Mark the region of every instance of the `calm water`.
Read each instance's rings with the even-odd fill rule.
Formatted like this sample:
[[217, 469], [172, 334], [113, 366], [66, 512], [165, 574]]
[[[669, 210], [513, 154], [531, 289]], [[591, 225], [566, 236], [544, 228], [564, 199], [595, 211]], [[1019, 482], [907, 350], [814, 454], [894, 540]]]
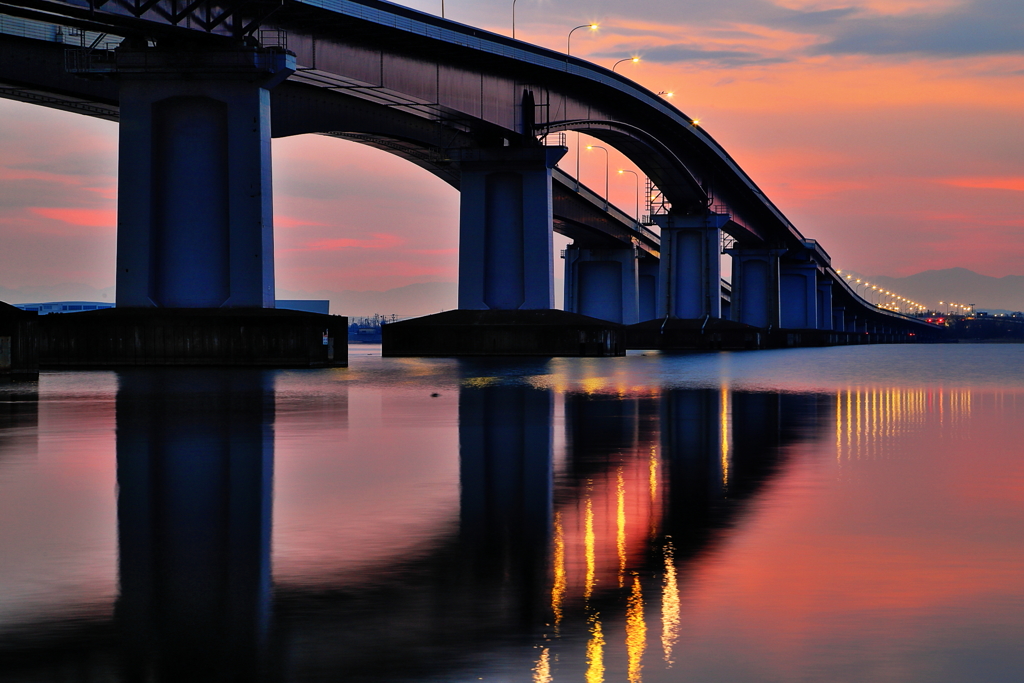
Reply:
[[522, 681], [527, 682], [1024, 681], [1024, 345], [892, 346], [513, 362], [381, 359], [373, 347], [353, 347], [350, 369], [307, 371], [169, 370], [43, 374], [37, 384], [0, 385], [0, 681]]

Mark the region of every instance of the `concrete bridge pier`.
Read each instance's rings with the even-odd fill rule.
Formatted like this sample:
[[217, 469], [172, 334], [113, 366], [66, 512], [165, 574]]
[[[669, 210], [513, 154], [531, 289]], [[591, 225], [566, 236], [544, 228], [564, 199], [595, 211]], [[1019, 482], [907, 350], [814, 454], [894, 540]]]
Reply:
[[596, 318], [626, 325], [634, 324], [643, 320], [640, 316], [639, 263], [637, 249], [633, 247], [621, 249], [589, 249], [573, 245], [568, 246], [565, 253], [565, 310]]
[[845, 313], [845, 307], [840, 307], [832, 306], [832, 329], [833, 329], [839, 332], [847, 332], [847, 317]]
[[459, 285], [459, 308], [463, 310], [509, 310], [550, 309], [554, 307], [552, 245], [552, 168], [567, 151], [565, 147], [503, 147], [499, 148], [465, 150], [460, 155], [462, 171], [461, 188]]
[[817, 276], [817, 325], [818, 329], [829, 330], [835, 329], [833, 316], [832, 293], [832, 282], [825, 276], [819, 272]]
[[815, 263], [806, 261], [794, 262], [782, 261], [780, 265], [780, 304], [780, 327], [784, 329], [816, 329], [818, 325], [818, 306], [817, 267]]
[[280, 50], [249, 47], [224, 50], [206, 50], [184, 46], [117, 51], [115, 75], [120, 80], [120, 120], [116, 291], [118, 307], [212, 308], [224, 307], [274, 308], [274, 288], [269, 89], [285, 79], [295, 68], [294, 56]]
[[638, 290], [639, 322], [651, 320], [657, 318], [657, 303], [659, 287], [660, 269], [660, 260], [652, 257], [640, 257], [638, 264]]
[[779, 280], [780, 270], [779, 257], [785, 251], [778, 249], [756, 249], [737, 247], [727, 251], [733, 257], [732, 272], [732, 292], [731, 313], [735, 321], [756, 327], [778, 329], [780, 325], [780, 287]]
[[685, 216], [671, 213], [653, 217], [661, 229], [661, 251], [658, 308], [658, 318], [698, 319], [706, 316], [721, 318], [721, 270], [720, 266], [721, 228], [730, 220], [727, 215], [708, 212], [699, 216]]

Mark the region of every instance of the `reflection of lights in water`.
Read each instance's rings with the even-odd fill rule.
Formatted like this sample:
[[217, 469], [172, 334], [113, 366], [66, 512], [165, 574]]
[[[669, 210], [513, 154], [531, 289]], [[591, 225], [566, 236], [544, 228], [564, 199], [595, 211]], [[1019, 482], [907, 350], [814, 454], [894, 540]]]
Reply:
[[666, 540], [664, 548], [664, 569], [662, 597], [662, 645], [665, 663], [670, 667], [674, 662], [672, 654], [674, 645], [678, 638], [680, 618], [680, 600], [674, 560], [674, 549], [670, 540]]
[[601, 377], [588, 377], [580, 382], [582, 390], [588, 394], [598, 393], [605, 387], [607, 383], [605, 378]]
[[655, 503], [657, 498], [658, 480], [658, 464], [657, 449], [655, 445], [651, 447], [649, 466], [649, 485], [651, 502]]
[[907, 434], [912, 430], [934, 428], [943, 429], [964, 427], [970, 417], [972, 396], [970, 390], [888, 389], [846, 389], [836, 394], [835, 430], [838, 461], [854, 459], [875, 459], [888, 455], [887, 449], [892, 447], [891, 439]]
[[561, 513], [556, 511], [554, 517], [553, 562], [554, 577], [552, 591], [552, 610], [554, 617], [554, 623], [556, 631], [560, 625], [563, 617], [562, 606], [566, 589], [565, 546], [561, 517]]
[[585, 514], [585, 531], [584, 538], [586, 569], [586, 577], [584, 593], [584, 598], [589, 599], [594, 588], [596, 567], [595, 548], [594, 517], [592, 502], [589, 497], [586, 501]]
[[586, 655], [588, 666], [585, 679], [587, 683], [603, 683], [604, 679], [604, 674], [603, 651], [605, 643], [599, 618], [599, 615], [595, 614], [591, 619], [591, 626], [590, 630], [591, 636], [587, 644]]
[[724, 487], [728, 487], [729, 481], [730, 459], [730, 430], [729, 426], [730, 418], [730, 407], [728, 386], [723, 384], [721, 388], [720, 413], [721, 457], [722, 482]]
[[626, 523], [625, 502], [625, 487], [622, 468], [620, 466], [617, 473], [617, 488], [616, 492], [617, 506], [617, 518], [616, 541], [619, 562], [618, 581], [620, 587], [623, 586], [625, 568], [626, 566], [626, 536], [625, 527]]
[[550, 668], [550, 654], [548, 648], [543, 648], [539, 657], [533, 669], [533, 683], [552, 683], [552, 678]]
[[628, 665], [628, 679], [630, 683], [641, 683], [642, 660], [646, 645], [646, 625], [644, 620], [643, 601], [639, 577], [634, 573], [632, 591], [627, 601], [626, 624], [626, 642]]

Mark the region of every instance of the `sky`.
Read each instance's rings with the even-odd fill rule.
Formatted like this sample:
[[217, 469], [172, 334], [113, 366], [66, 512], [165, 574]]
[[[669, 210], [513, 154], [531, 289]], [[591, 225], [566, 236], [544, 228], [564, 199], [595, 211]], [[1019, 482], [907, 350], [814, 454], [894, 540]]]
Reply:
[[[572, 35], [572, 53], [608, 67], [620, 59], [638, 55], [641, 61], [619, 64], [617, 70], [656, 92], [673, 91], [672, 102], [714, 136], [806, 237], [817, 239], [831, 255], [835, 267], [868, 275], [905, 276], [929, 269], [964, 267], [989, 276], [1024, 275], [1024, 68], [1024, 4], [1017, 0], [646, 0], [639, 4], [596, 0], [516, 0], [516, 38], [561, 51], [571, 27], [595, 21], [601, 28]], [[458, 192], [423, 170], [380, 151], [325, 137], [303, 136], [273, 142], [277, 289], [293, 292], [332, 290], [383, 290], [423, 282], [454, 282], [457, 278]], [[0, 99], [0, 288], [20, 288], [74, 282], [100, 289], [114, 285], [117, 124]], [[512, 2], [493, 0], [444, 0], [446, 18], [510, 34]], [[631, 214], [636, 200], [633, 177], [616, 170], [637, 168], [613, 150], [607, 160], [610, 199]], [[581, 179], [603, 194], [606, 156], [598, 150], [580, 152]], [[441, 0], [400, 3], [440, 15]], [[561, 165], [572, 172], [575, 162], [573, 149]]]

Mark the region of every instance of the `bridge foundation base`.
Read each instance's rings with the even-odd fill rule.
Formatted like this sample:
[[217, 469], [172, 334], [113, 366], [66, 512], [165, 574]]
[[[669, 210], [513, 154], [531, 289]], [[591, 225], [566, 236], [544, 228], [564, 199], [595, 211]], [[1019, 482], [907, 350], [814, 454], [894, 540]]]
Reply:
[[687, 350], [746, 349], [766, 348], [767, 336], [763, 329], [744, 324], [719, 318], [708, 318], [686, 319], [671, 318], [650, 320], [626, 327], [626, 345], [628, 349]]
[[0, 381], [13, 380], [34, 380], [38, 378], [38, 358], [37, 313], [24, 311], [0, 301]]
[[347, 366], [347, 317], [274, 309], [114, 309], [42, 316], [37, 321], [40, 366], [44, 368], [77, 368], [131, 366], [237, 366], [260, 367], [324, 367]]
[[549, 357], [572, 356], [621, 356], [625, 354], [625, 328], [621, 325], [573, 313], [550, 309], [546, 310], [455, 310], [385, 325], [382, 330], [382, 352], [384, 356], [534, 356]]

